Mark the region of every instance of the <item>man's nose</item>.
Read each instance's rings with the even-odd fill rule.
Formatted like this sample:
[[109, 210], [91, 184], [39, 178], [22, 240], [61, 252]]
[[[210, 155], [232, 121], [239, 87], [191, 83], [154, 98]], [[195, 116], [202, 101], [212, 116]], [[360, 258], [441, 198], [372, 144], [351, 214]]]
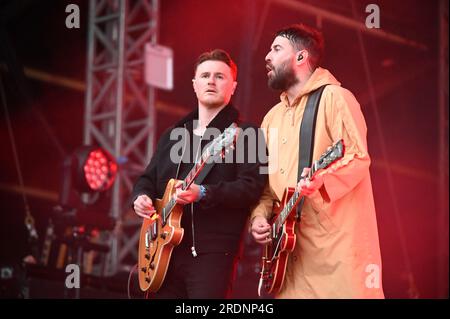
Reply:
[[215, 86], [215, 77], [212, 76], [208, 78], [208, 84], [214, 84]]
[[271, 58], [270, 57], [271, 53], [270, 52], [266, 55], [265, 60], [266, 61], [264, 62], [269, 63], [271, 62]]

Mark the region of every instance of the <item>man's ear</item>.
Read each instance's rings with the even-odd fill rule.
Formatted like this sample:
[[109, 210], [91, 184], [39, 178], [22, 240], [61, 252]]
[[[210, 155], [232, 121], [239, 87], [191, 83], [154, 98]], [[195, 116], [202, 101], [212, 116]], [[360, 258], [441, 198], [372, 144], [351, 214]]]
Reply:
[[301, 50], [297, 52], [296, 57], [296, 64], [298, 65], [304, 63], [306, 61], [308, 61], [309, 55], [308, 51], [306, 50]]
[[237, 87], [237, 83], [238, 85], [237, 81], [234, 81], [233, 84], [232, 95], [233, 95]]

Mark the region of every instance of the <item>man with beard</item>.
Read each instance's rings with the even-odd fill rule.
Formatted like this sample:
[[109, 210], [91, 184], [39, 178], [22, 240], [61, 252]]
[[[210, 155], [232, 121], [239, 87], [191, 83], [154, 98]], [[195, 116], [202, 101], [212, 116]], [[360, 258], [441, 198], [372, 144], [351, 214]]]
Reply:
[[[272, 216], [273, 203], [280, 200], [286, 187], [296, 187], [306, 199], [303, 204], [300, 221], [295, 226], [296, 239], [295, 248], [289, 256], [284, 282], [276, 298], [384, 298], [381, 281], [381, 262], [376, 217], [369, 170], [370, 158], [367, 149], [365, 121], [358, 102], [350, 91], [344, 89], [329, 71], [319, 66], [323, 50], [323, 38], [319, 31], [301, 24], [287, 27], [277, 32], [270, 50], [265, 59], [268, 72], [268, 84], [273, 90], [281, 91], [280, 102], [267, 113], [262, 123], [269, 152], [269, 182], [258, 204], [252, 213], [251, 233], [257, 242], [263, 244], [271, 244], [269, 220]], [[299, 131], [308, 96], [314, 91], [325, 85], [318, 107], [312, 160], [316, 160], [336, 141], [343, 139], [345, 147], [345, 155], [333, 165], [333, 170], [323, 171], [312, 180], [304, 178], [298, 184], [299, 139]], [[306, 177], [309, 169], [304, 169], [301, 175]]]
[[[199, 186], [196, 180], [189, 188], [182, 190], [180, 181], [178, 182], [175, 197], [177, 203], [184, 206], [181, 223], [184, 233], [181, 243], [174, 248], [164, 283], [152, 298], [183, 299], [225, 298], [229, 296], [234, 271], [240, 247], [240, 240], [252, 208], [257, 202], [262, 193], [268, 176], [260, 173], [260, 163], [257, 157], [257, 143], [249, 143], [249, 139], [243, 139], [245, 134], [257, 133], [257, 127], [239, 121], [239, 112], [229, 103], [236, 88], [237, 68], [227, 52], [217, 49], [200, 55], [195, 66], [195, 74], [193, 80], [193, 88], [197, 96], [198, 104], [195, 110], [163, 133], [150, 163], [143, 174], [136, 182], [133, 192], [133, 203], [136, 214], [144, 218], [155, 218], [154, 200], [162, 197], [169, 179], [184, 179], [202, 153], [202, 149], [214, 138], [217, 131], [222, 132], [233, 123], [237, 123], [243, 131], [236, 143], [236, 149], [227, 155], [240, 156], [241, 160], [215, 162]], [[179, 145], [183, 146], [181, 159], [174, 156], [180, 152]]]

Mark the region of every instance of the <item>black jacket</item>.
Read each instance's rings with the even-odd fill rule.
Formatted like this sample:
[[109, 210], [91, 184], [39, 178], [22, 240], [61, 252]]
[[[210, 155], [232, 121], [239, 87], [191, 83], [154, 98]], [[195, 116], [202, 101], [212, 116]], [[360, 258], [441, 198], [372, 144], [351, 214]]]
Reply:
[[[233, 122], [237, 123], [244, 131], [248, 129], [257, 131], [259, 143], [246, 138], [241, 134], [238, 139], [237, 146], [243, 143], [245, 152], [243, 163], [215, 163], [201, 184], [207, 188], [206, 196], [199, 201], [193, 204], [195, 244], [197, 253], [216, 252], [226, 252], [235, 253], [238, 249], [241, 236], [252, 208], [256, 204], [260, 197], [267, 180], [267, 175], [260, 173], [261, 163], [258, 154], [258, 143], [265, 156], [266, 150], [262, 134], [256, 127], [249, 124], [240, 123], [238, 119], [239, 113], [233, 106], [228, 105], [210, 122], [204, 135], [205, 138], [211, 128], [217, 128], [221, 132]], [[142, 194], [148, 195], [153, 201], [157, 198], [162, 198], [168, 181], [172, 178], [184, 179], [193, 165], [193, 160], [181, 164], [177, 175], [178, 163], [171, 162], [170, 153], [172, 148], [176, 143], [180, 146], [182, 137], [178, 136], [178, 140], [171, 140], [170, 133], [175, 129], [186, 128], [181, 131], [189, 132], [192, 141], [193, 121], [198, 118], [198, 111], [194, 111], [188, 115], [175, 125], [164, 132], [159, 141], [155, 152], [143, 175], [138, 178], [133, 190], [133, 199]], [[192, 243], [191, 205], [185, 205], [181, 224], [184, 229], [184, 236], [180, 246], [189, 249]], [[191, 146], [190, 152], [191, 158], [195, 157], [196, 149]], [[214, 138], [208, 140], [202, 140], [201, 148]], [[234, 157], [238, 150], [232, 150]], [[183, 163], [187, 158], [183, 156]]]

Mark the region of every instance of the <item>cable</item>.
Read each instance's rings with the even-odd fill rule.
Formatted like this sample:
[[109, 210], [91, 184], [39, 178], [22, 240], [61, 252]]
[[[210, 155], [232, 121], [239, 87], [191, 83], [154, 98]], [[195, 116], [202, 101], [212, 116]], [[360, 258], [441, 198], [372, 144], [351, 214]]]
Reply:
[[132, 299], [131, 296], [130, 290], [131, 280], [132, 275], [134, 272], [138, 267], [138, 263], [136, 263], [130, 271], [128, 279], [127, 289], [127, 293], [128, 299]]
[[15, 140], [10, 117], [7, 105], [6, 98], [6, 93], [4, 89], [2, 76], [0, 72], [0, 92], [2, 103], [5, 113], [5, 117], [12, 148], [12, 152], [14, 157], [15, 165], [19, 181], [19, 184], [22, 190], [21, 193], [25, 208], [25, 216], [24, 223], [28, 231], [29, 235], [29, 241], [32, 246], [31, 249], [36, 251], [32, 251], [36, 258], [37, 257], [37, 247], [34, 245], [37, 244], [38, 235], [35, 228], [34, 219], [31, 214], [29, 206], [28, 199], [24, 191], [23, 192], [24, 186], [23, 177], [21, 169]]

